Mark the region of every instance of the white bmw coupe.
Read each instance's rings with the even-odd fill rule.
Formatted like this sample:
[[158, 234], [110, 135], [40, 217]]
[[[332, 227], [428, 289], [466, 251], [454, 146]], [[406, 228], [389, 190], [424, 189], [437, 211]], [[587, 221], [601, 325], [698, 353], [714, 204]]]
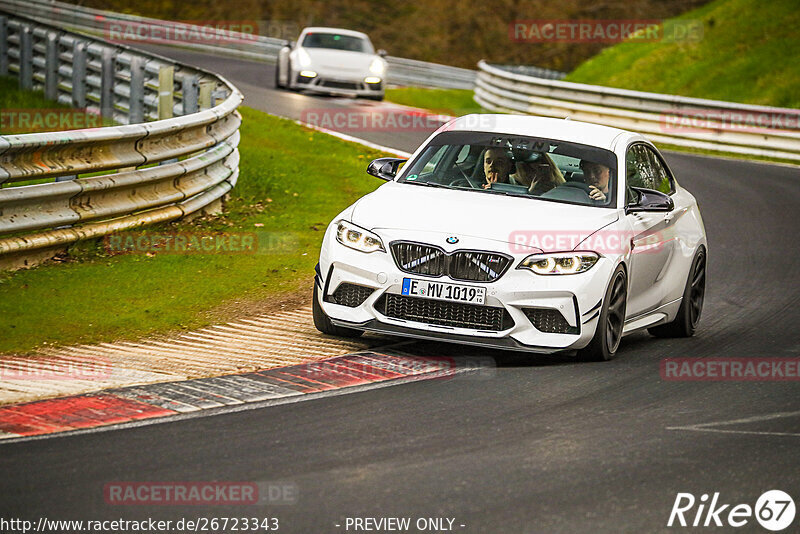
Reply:
[[275, 69], [275, 88], [282, 88], [370, 98], [376, 100], [382, 100], [384, 96], [387, 67], [385, 51], [380, 50], [376, 53], [368, 36], [363, 33], [344, 29], [320, 27], [309, 27], [304, 29], [296, 42], [287, 44], [279, 52]]
[[584, 360], [608, 360], [614, 356], [624, 335], [646, 328], [654, 336], [693, 336], [703, 307], [708, 251], [705, 230], [695, 197], [679, 185], [655, 145], [637, 133], [576, 121], [509, 115], [468, 115], [449, 122], [433, 133], [409, 159], [381, 158], [370, 163], [367, 172], [388, 182], [341, 212], [327, 228], [316, 272], [313, 305], [314, 325], [325, 334], [354, 337], [365, 331], [541, 353], [574, 350]]

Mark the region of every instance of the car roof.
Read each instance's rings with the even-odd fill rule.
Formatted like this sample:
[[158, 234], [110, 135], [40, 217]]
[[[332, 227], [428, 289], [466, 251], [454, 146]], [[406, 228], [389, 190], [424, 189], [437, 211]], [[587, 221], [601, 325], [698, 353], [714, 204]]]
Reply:
[[332, 33], [357, 37], [366, 38], [368, 39], [368, 37], [365, 33], [341, 28], [327, 27], [307, 27], [302, 30], [301, 34], [314, 33]]
[[604, 148], [613, 151], [616, 144], [620, 138], [629, 138], [639, 140], [646, 140], [641, 136], [633, 132], [602, 125], [566, 119], [560, 119], [545, 117], [507, 114], [473, 114], [460, 117], [442, 127], [442, 131], [454, 130], [475, 131], [549, 138]]

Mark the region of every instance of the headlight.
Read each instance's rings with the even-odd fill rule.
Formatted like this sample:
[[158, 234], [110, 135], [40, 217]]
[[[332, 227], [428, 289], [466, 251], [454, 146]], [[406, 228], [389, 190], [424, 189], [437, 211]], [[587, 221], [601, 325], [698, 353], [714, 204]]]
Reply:
[[370, 72], [377, 75], [382, 75], [385, 70], [385, 61], [379, 58], [375, 58], [372, 62], [369, 68]]
[[303, 49], [298, 47], [297, 52], [298, 63], [302, 67], [306, 67], [310, 66], [312, 62], [310, 57], [308, 53]]
[[362, 252], [369, 253], [376, 251], [385, 251], [382, 241], [377, 235], [354, 224], [344, 220], [340, 220], [337, 224], [337, 241], [345, 246]]
[[575, 274], [587, 271], [598, 262], [599, 255], [593, 252], [579, 252], [575, 253], [565, 252], [564, 253], [542, 254], [536, 254], [529, 256], [522, 261], [518, 267], [530, 270], [536, 274], [547, 275]]

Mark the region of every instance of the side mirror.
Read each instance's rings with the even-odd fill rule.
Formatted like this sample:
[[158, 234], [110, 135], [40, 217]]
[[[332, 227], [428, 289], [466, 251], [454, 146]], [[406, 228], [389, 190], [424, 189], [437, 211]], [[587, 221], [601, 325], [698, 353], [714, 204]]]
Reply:
[[386, 57], [387, 55], [387, 54], [386, 50], [382, 49], [379, 49], [377, 52], [377, 54], [381, 57]]
[[625, 210], [626, 214], [634, 212], [671, 212], [674, 208], [674, 203], [671, 197], [666, 194], [656, 190], [638, 187], [631, 187], [631, 189], [637, 197], [636, 201], [626, 206]]
[[391, 181], [395, 178], [399, 165], [407, 160], [403, 159], [386, 157], [373, 160], [367, 167], [367, 173], [387, 181]]

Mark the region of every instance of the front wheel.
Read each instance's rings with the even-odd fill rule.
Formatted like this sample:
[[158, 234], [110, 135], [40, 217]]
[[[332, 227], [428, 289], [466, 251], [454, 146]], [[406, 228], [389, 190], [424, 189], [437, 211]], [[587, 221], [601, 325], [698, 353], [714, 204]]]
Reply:
[[613, 275], [605, 295], [594, 337], [586, 347], [578, 351], [578, 358], [583, 361], [606, 361], [614, 358], [622, 337], [626, 312], [627, 290], [627, 280], [625, 272], [622, 266], [618, 266]]
[[694, 335], [702, 310], [704, 300], [706, 276], [706, 256], [702, 247], [696, 255], [689, 273], [684, 291], [682, 301], [677, 316], [672, 322], [650, 328], [648, 332], [654, 336], [664, 338], [689, 337]]
[[275, 66], [275, 84], [274, 84], [276, 89], [282, 89], [286, 87], [280, 83], [280, 61], [278, 61]]
[[361, 330], [353, 329], [345, 327], [341, 327], [333, 324], [330, 319], [324, 311], [319, 303], [318, 286], [315, 281], [313, 295], [312, 314], [315, 327], [321, 332], [325, 334], [342, 337], [349, 337], [353, 338], [361, 336], [364, 332]]

